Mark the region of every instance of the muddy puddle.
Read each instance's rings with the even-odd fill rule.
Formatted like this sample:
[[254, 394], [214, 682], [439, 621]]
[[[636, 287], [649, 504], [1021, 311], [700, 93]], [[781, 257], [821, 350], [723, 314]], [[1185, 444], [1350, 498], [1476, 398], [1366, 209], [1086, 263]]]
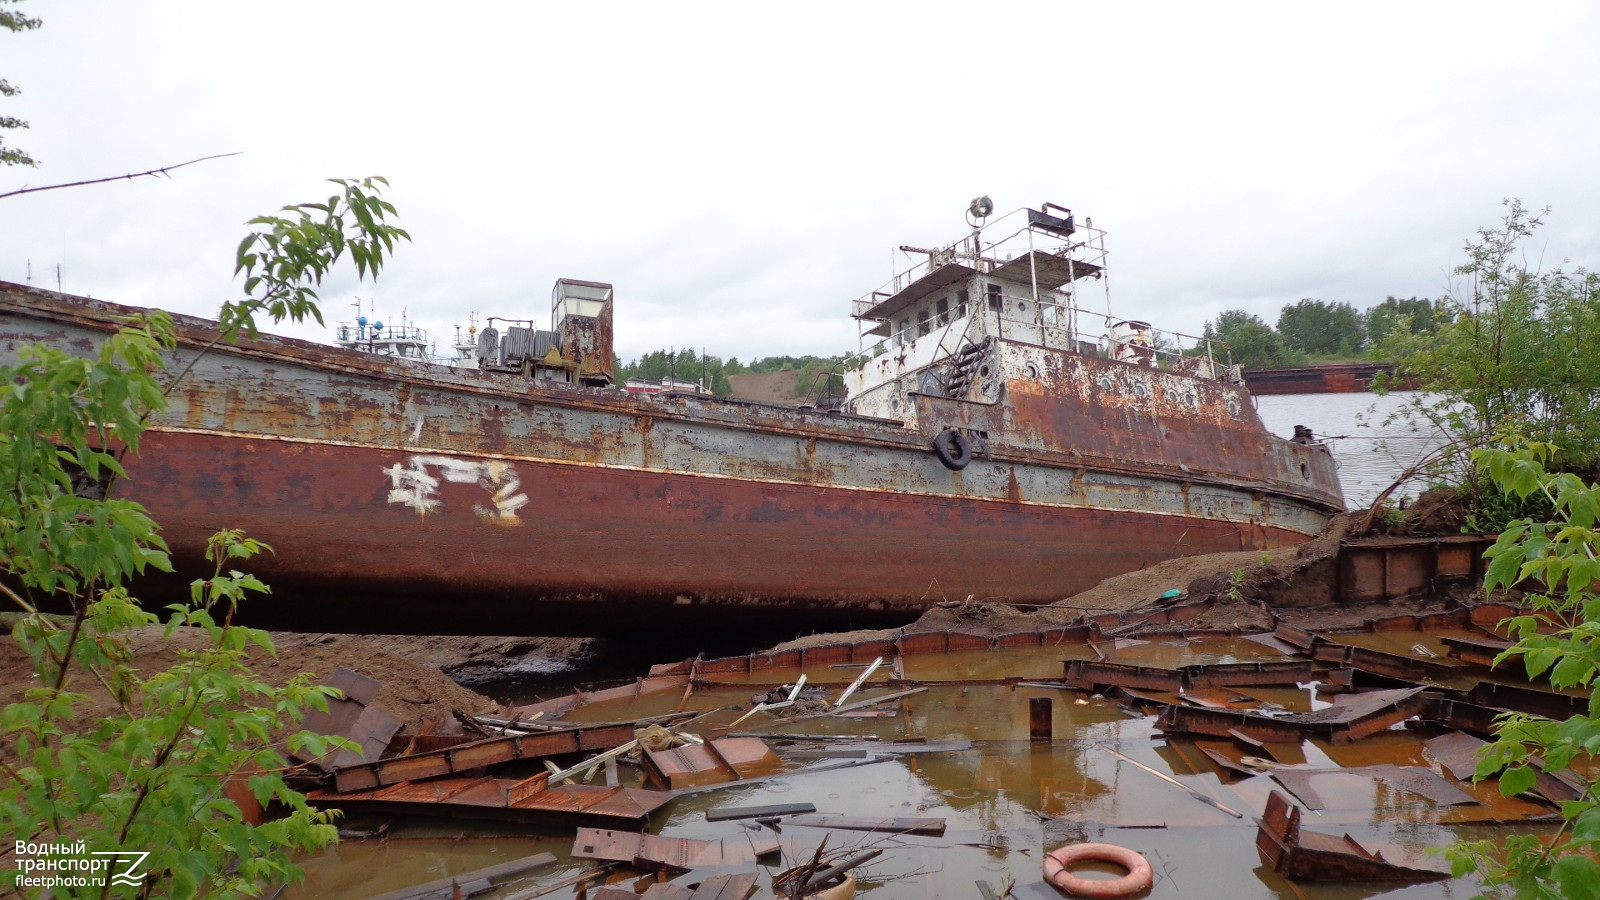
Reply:
[[[885, 852], [859, 870], [857, 896], [875, 898], [980, 897], [979, 880], [999, 891], [1010, 879], [1015, 898], [1064, 897], [1040, 877], [1044, 854], [1064, 844], [1088, 841], [1116, 844], [1143, 853], [1154, 873], [1151, 898], [1467, 898], [1479, 887], [1461, 879], [1409, 885], [1287, 881], [1266, 865], [1257, 850], [1257, 821], [1274, 791], [1291, 796], [1304, 808], [1303, 829], [1348, 837], [1399, 866], [1444, 871], [1449, 865], [1436, 850], [1454, 842], [1555, 829], [1526, 821], [1551, 809], [1530, 800], [1501, 798], [1493, 783], [1457, 782], [1425, 743], [1445, 730], [1411, 721], [1349, 743], [1316, 738], [1273, 743], [1264, 750], [1224, 737], [1163, 734], [1152, 711], [1110, 695], [1060, 685], [1066, 660], [1096, 660], [1160, 668], [1283, 660], [1282, 654], [1248, 638], [1207, 636], [1190, 640], [1174, 637], [909, 656], [881, 665], [850, 699], [852, 704], [913, 689], [916, 693], [840, 715], [820, 715], [867, 666], [857, 663], [772, 668], [641, 688], [630, 696], [597, 697], [559, 715], [561, 723], [621, 722], [679, 712], [701, 714], [684, 729], [706, 738], [758, 736], [778, 759], [755, 777], [682, 792], [649, 817], [646, 832], [674, 837], [715, 839], [744, 848], [775, 839], [783, 856], [714, 872], [761, 871], [756, 897], [771, 896], [770, 873], [813, 854], [825, 839], [830, 850], [881, 848]], [[596, 868], [595, 860], [573, 858], [575, 827], [351, 814], [344, 824], [355, 829], [390, 823], [386, 839], [348, 840], [306, 864], [307, 881], [282, 897], [355, 900], [540, 853], [553, 854], [555, 863], [497, 883], [489, 898], [578, 897], [573, 879]], [[789, 821], [708, 821], [708, 810], [807, 803], [826, 816], [943, 820], [943, 834], [879, 833], [816, 827]], [[1225, 687], [1218, 703], [1282, 714], [1327, 710], [1335, 695], [1311, 683]], [[758, 713], [733, 724], [771, 690], [795, 683], [803, 674], [825, 699], [801, 708]], [[620, 785], [644, 786], [642, 770], [625, 764], [614, 771]], [[1048, 703], [1049, 741], [1032, 740], [1042, 700]], [[1433, 641], [1414, 633], [1368, 641], [1388, 647]], [[616, 868], [613, 886], [642, 891], [648, 876], [623, 877]], [[1083, 877], [1116, 877], [1118, 870], [1076, 869]], [[908, 752], [907, 741], [925, 741], [925, 752]], [[512, 777], [541, 770], [525, 761]], [[604, 785], [607, 773], [596, 768], [592, 783]], [[1411, 780], [1383, 772], [1401, 766]]]

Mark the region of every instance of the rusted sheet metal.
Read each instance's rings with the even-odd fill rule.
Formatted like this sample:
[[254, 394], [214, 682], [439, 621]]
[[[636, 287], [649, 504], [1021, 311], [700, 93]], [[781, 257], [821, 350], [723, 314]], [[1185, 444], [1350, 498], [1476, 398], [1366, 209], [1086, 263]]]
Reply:
[[1501, 636], [1505, 636], [1500, 626], [1503, 621], [1517, 615], [1529, 612], [1507, 604], [1495, 603], [1486, 603], [1469, 608], [1468, 613], [1471, 624], [1489, 633]]
[[[1458, 781], [1475, 781], [1477, 758], [1486, 741], [1462, 732], [1452, 732], [1431, 739], [1423, 744], [1428, 753]], [[1538, 757], [1533, 757], [1537, 775], [1532, 791], [1548, 802], [1557, 805], [1579, 799], [1584, 793], [1584, 787], [1565, 773], [1545, 772]]]
[[633, 739], [632, 723], [570, 728], [534, 734], [490, 738], [435, 751], [416, 753], [335, 769], [335, 790], [350, 792], [392, 784], [451, 775], [522, 759], [543, 758], [556, 755], [609, 750]]
[[[1303, 541], [1339, 504], [1332, 472], [1301, 476], [1296, 449], [1268, 446], [1259, 472], [1241, 439], [1262, 443], [1247, 409], [1236, 426], [1159, 416], [1161, 439], [1147, 444], [1151, 410], [1131, 434], [1133, 410], [1062, 434], [1105, 433], [1115, 454], [1099, 459], [1088, 448], [1033, 447], [1022, 424], [1014, 441], [992, 433], [985, 456], [959, 473], [944, 468], [929, 450], [928, 435], [883, 420], [684, 397], [651, 399], [386, 360], [291, 339], [264, 337], [194, 355], [215, 333], [209, 322], [177, 316], [181, 340], [172, 371], [193, 363], [118, 483], [118, 496], [142, 502], [163, 526], [179, 573], [148, 581], [147, 599], [186, 594], [189, 579], [208, 576], [204, 542], [218, 527], [239, 527], [277, 549], [253, 568], [275, 588], [275, 602], [245, 607], [256, 625], [350, 631], [593, 633], [594, 629], [738, 627], [738, 618], [812, 626], [832, 614], [857, 627], [901, 623], [935, 601], [926, 586], [937, 582], [943, 595], [1045, 603], [1160, 559], [1218, 550], [1263, 549]], [[86, 352], [126, 308], [0, 284], [0, 357], [33, 338]], [[1225, 468], [1179, 465], [1195, 440]], [[1227, 409], [1225, 391], [1201, 402], [1200, 420]], [[739, 554], [705, 553], [736, 538]]]
[[1279, 621], [1274, 628], [1274, 636], [1291, 646], [1303, 651], [1309, 651], [1313, 649], [1317, 637], [1309, 631]]
[[1448, 728], [1486, 736], [1493, 733], [1496, 718], [1505, 711], [1453, 698], [1442, 693], [1429, 691], [1425, 696], [1423, 711], [1419, 714], [1422, 719]]
[[1589, 698], [1581, 696], [1494, 682], [1484, 681], [1475, 685], [1465, 698], [1472, 703], [1564, 721], [1574, 715], [1587, 715], [1590, 707]]
[[1218, 767], [1223, 774], [1237, 778], [1241, 777], [1246, 778], [1253, 777], [1261, 773], [1256, 770], [1248, 767], [1214, 749], [1203, 747], [1197, 748]]
[[1423, 708], [1422, 687], [1401, 690], [1379, 691], [1340, 699], [1344, 701], [1314, 712], [1272, 717], [1246, 711], [1233, 711], [1173, 705], [1164, 708], [1156, 726], [1164, 732], [1201, 734], [1230, 738], [1235, 731], [1259, 741], [1297, 741], [1306, 736], [1318, 736], [1337, 743], [1356, 740], [1381, 731], [1420, 712]]
[[1261, 857], [1267, 866], [1284, 877], [1296, 880], [1342, 882], [1368, 881], [1406, 883], [1442, 880], [1450, 877], [1448, 873], [1405, 867], [1386, 862], [1382, 856], [1368, 851], [1348, 835], [1337, 837], [1301, 829], [1301, 811], [1277, 791], [1272, 791], [1259, 825], [1256, 844]]
[[789, 818], [785, 824], [820, 828], [900, 834], [912, 834], [938, 837], [945, 833], [947, 821], [943, 818], [921, 817], [860, 817], [814, 814], [801, 814]]
[[[1380, 372], [1391, 376], [1395, 368], [1392, 363], [1341, 363], [1298, 367], [1249, 368], [1244, 370], [1245, 384], [1255, 396], [1293, 394], [1338, 393], [1364, 393], [1369, 390], [1374, 379]], [[1415, 380], [1403, 377], [1389, 382], [1393, 390], [1414, 390]]]
[[1240, 635], [1243, 639], [1252, 641], [1286, 656], [1298, 655], [1302, 649], [1285, 641], [1272, 632]]
[[1337, 698], [1332, 706], [1312, 712], [1289, 717], [1305, 724], [1314, 731], [1323, 733], [1334, 742], [1352, 741], [1382, 731], [1394, 724], [1416, 715], [1422, 708], [1424, 687], [1373, 692]]
[[654, 784], [673, 790], [742, 779], [771, 773], [781, 765], [778, 758], [760, 738], [746, 737], [718, 738], [703, 744], [692, 744], [661, 750], [643, 749], [642, 762], [646, 777]]
[[614, 317], [614, 301], [608, 293], [598, 316], [567, 316], [558, 324], [558, 337], [561, 356], [575, 366], [575, 381], [582, 383], [595, 380], [609, 384], [614, 381], [615, 356], [613, 351]]
[[329, 699], [327, 711], [313, 710], [307, 714], [303, 724], [304, 730], [323, 735], [346, 737], [360, 746], [360, 752], [339, 748], [322, 757], [314, 757], [306, 750], [293, 751], [290, 756], [297, 761], [310, 763], [325, 771], [375, 760], [382, 754], [400, 727], [400, 722], [380, 708], [368, 705], [380, 689], [382, 683], [340, 665], [328, 680], [328, 686], [340, 689], [345, 696], [341, 699]]
[[[1440, 639], [1449, 656], [1470, 664], [1487, 668], [1496, 668], [1495, 661], [1500, 654], [1512, 646], [1510, 641], [1486, 637], [1474, 639], [1454, 637], [1445, 637]], [[1515, 668], [1513, 664], [1504, 667], [1509, 671]]]
[[600, 823], [620, 824], [639, 823], [670, 800], [669, 794], [643, 789], [578, 785], [548, 786], [549, 773], [541, 773], [525, 780], [452, 776], [419, 782], [404, 782], [374, 790], [346, 792], [321, 788], [307, 793], [308, 800], [317, 807], [407, 815], [443, 815], [467, 818], [487, 818], [533, 823], [569, 824]]
[[[1335, 662], [1346, 666], [1413, 682], [1444, 682], [1467, 673], [1464, 666], [1440, 660], [1425, 659], [1361, 647], [1332, 644], [1320, 646], [1315, 658], [1321, 661]], [[1324, 655], [1323, 647], [1329, 648]]]
[[[997, 409], [1008, 416], [1003, 429], [1023, 445], [1043, 451], [1059, 450], [1109, 458], [1145, 459], [1155, 452], [1198, 473], [1236, 472], [1268, 482], [1302, 485], [1309, 492], [1338, 482], [1332, 459], [1325, 450], [1297, 445], [1270, 435], [1260, 424], [1246, 392], [1222, 381], [1193, 379], [1115, 360], [1074, 354], [1039, 354], [1037, 359], [1018, 360], [1018, 369], [1033, 364], [1039, 376], [1006, 379], [1005, 388], [1010, 404]], [[965, 424], [969, 417], [990, 407], [930, 396], [916, 396], [918, 420]], [[994, 422], [976, 422], [976, 426], [997, 434]], [[1243, 472], [1238, 457], [1250, 457]]]
[[[1280, 769], [1272, 772], [1271, 777], [1291, 792], [1311, 810], [1348, 808], [1326, 798], [1348, 793], [1349, 780], [1353, 778], [1379, 781], [1390, 787], [1422, 796], [1440, 805], [1458, 805], [1478, 802], [1473, 797], [1430, 770], [1421, 767], [1382, 764], [1369, 766], [1326, 769]], [[1370, 791], [1363, 791], [1356, 795], [1357, 802], [1364, 807], [1371, 797]]]
[[761, 857], [779, 852], [779, 842], [771, 837], [731, 840], [682, 838], [590, 827], [579, 828], [571, 853], [572, 858], [603, 860], [681, 869], [691, 869], [704, 866], [736, 866], [754, 863]]
[[1246, 711], [1220, 710], [1180, 705], [1166, 705], [1158, 718], [1156, 728], [1167, 733], [1195, 734], [1228, 737], [1237, 731], [1259, 741], [1300, 741], [1306, 734], [1306, 729], [1283, 718], [1268, 717]]
[[1150, 690], [1175, 692], [1238, 685], [1291, 684], [1310, 680], [1314, 671], [1311, 661], [1280, 661], [1251, 663], [1197, 664], [1174, 669], [1082, 660], [1071, 660], [1064, 663], [1064, 680], [1070, 684], [1088, 690], [1109, 686], [1128, 687]]
[[369, 896], [364, 900], [429, 900], [433, 897], [472, 896], [465, 893], [453, 894], [457, 887], [473, 883], [486, 886], [482, 892], [491, 890], [494, 882], [503, 882], [532, 871], [554, 865], [558, 859], [551, 853], [538, 853], [523, 858], [478, 869], [450, 877], [435, 880], [380, 894]]
[[1341, 543], [1338, 562], [1339, 596], [1342, 602], [1373, 602], [1434, 589], [1449, 580], [1481, 580], [1485, 570], [1482, 553], [1495, 542], [1494, 535], [1455, 535], [1439, 537], [1413, 538], [1386, 537], [1349, 540]]
[[1272, 661], [1262, 662], [1228, 663], [1185, 666], [1183, 671], [1187, 688], [1204, 688], [1230, 686], [1291, 684], [1308, 681], [1313, 677], [1314, 669], [1311, 661]]
[[1099, 686], [1131, 687], [1137, 689], [1176, 692], [1184, 687], [1183, 674], [1180, 670], [1084, 660], [1070, 660], [1064, 663], [1064, 680], [1077, 687], [1087, 690], [1094, 690]]

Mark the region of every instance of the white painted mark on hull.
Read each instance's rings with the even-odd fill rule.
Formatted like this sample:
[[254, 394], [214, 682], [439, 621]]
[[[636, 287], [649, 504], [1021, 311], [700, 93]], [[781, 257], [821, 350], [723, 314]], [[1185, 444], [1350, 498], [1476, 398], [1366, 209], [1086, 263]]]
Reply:
[[474, 504], [474, 511], [484, 523], [507, 526], [522, 525], [517, 511], [529, 501], [520, 491], [520, 480], [513, 465], [501, 460], [478, 461], [440, 455], [413, 455], [406, 466], [396, 463], [382, 470], [392, 484], [386, 500], [390, 503], [411, 507], [421, 516], [438, 511], [443, 503], [437, 491], [441, 483], [479, 484], [490, 496], [490, 505]]

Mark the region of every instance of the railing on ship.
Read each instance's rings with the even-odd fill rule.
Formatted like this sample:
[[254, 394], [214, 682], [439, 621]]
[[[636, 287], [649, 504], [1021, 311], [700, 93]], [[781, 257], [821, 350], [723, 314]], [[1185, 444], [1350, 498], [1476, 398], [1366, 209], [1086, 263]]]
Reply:
[[[1122, 319], [1103, 312], [1041, 301], [1036, 321], [1019, 321], [987, 306], [987, 298], [979, 298], [967, 315], [984, 315], [992, 317], [989, 333], [1006, 342], [1118, 359], [1122, 361], [1203, 378], [1242, 382], [1242, 368], [1232, 363], [1230, 349], [1225, 342], [1180, 332], [1157, 329], [1141, 321]], [[953, 316], [949, 320], [912, 323], [907, 329], [873, 343], [846, 361], [845, 370], [857, 369], [896, 346], [933, 336], [943, 344], [944, 334], [957, 327], [965, 331], [964, 316]], [[1047, 328], [1068, 334], [1071, 346], [1044, 340]], [[999, 295], [1002, 305], [1033, 299], [1009, 292]], [[1085, 326], [1085, 321], [1098, 321], [1098, 326]]]
[[[1226, 343], [1199, 336], [1156, 329], [1143, 322], [1119, 318], [1111, 312], [1104, 229], [1095, 228], [1089, 219], [1074, 224], [1081, 241], [1033, 224], [1026, 206], [1006, 214], [947, 247], [926, 251], [926, 258], [894, 276], [889, 283], [852, 302], [852, 314], [859, 319], [878, 304], [941, 267], [956, 262], [985, 275], [1025, 254], [1043, 251], [1094, 272], [1106, 311], [1091, 310], [1074, 301], [1080, 296], [1077, 276], [1058, 288], [1041, 292], [1035, 272], [1026, 298], [1006, 291], [999, 295], [1003, 306], [1020, 301], [1032, 302], [1037, 313], [1033, 321], [1023, 322], [990, 308], [990, 295], [971, 297], [969, 315], [995, 315], [998, 320], [994, 333], [1001, 340], [1110, 357], [1161, 369], [1221, 380], [1243, 381]], [[846, 369], [856, 369], [895, 346], [911, 342], [936, 331], [947, 331], [963, 318], [958, 313], [950, 319], [907, 323], [907, 327], [864, 348], [847, 362]], [[1042, 340], [1047, 327], [1067, 330], [1073, 345], [1064, 348]], [[863, 337], [882, 327], [884, 322], [871, 322]], [[1068, 303], [1051, 302], [1054, 294], [1066, 295]], [[1003, 233], [1003, 237], [985, 241], [985, 234]], [[1099, 320], [1101, 328], [1084, 325], [1085, 321]]]

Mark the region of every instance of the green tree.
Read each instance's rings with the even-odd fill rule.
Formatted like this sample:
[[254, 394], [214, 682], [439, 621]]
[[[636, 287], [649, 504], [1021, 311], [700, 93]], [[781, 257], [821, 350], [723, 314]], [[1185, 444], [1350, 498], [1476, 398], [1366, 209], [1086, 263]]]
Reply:
[[1365, 335], [1361, 315], [1348, 303], [1332, 303], [1308, 298], [1282, 308], [1277, 323], [1277, 332], [1288, 349], [1308, 354], [1325, 355], [1352, 355], [1358, 353], [1363, 346]]
[[[1485, 589], [1523, 587], [1530, 612], [1503, 622], [1517, 642], [1495, 662], [1521, 660], [1530, 681], [1546, 681], [1558, 690], [1592, 690], [1600, 669], [1600, 558], [1600, 530], [1600, 485], [1588, 484], [1574, 474], [1548, 471], [1547, 466], [1558, 454], [1555, 445], [1544, 442], [1505, 442], [1502, 446], [1474, 451], [1473, 463], [1504, 492], [1522, 499], [1540, 496], [1554, 513], [1548, 522], [1525, 518], [1508, 524], [1489, 551]], [[1600, 867], [1593, 855], [1600, 846], [1600, 804], [1594, 780], [1579, 773], [1590, 773], [1600, 751], [1600, 695], [1593, 695], [1587, 712], [1561, 721], [1518, 713], [1504, 714], [1495, 721], [1495, 740], [1479, 753], [1476, 778], [1498, 777], [1501, 794], [1512, 797], [1531, 789], [1540, 771], [1573, 775], [1583, 788], [1579, 798], [1561, 805], [1562, 825], [1554, 838], [1530, 834], [1509, 836], [1502, 847], [1488, 841], [1458, 843], [1448, 850], [1456, 876], [1477, 871], [1491, 887], [1509, 888], [1518, 897], [1565, 898], [1600, 896]]]
[[1383, 302], [1368, 309], [1363, 315], [1363, 328], [1365, 332], [1367, 347], [1378, 347], [1396, 330], [1414, 334], [1425, 334], [1435, 332], [1438, 326], [1438, 312], [1434, 301], [1415, 297], [1402, 300], [1389, 295]]
[[1269, 325], [1257, 316], [1241, 310], [1229, 310], [1220, 314], [1215, 322], [1206, 321], [1202, 334], [1206, 340], [1219, 340], [1228, 345], [1233, 362], [1248, 367], [1267, 367], [1287, 365], [1294, 361], [1279, 334]]
[[[40, 19], [28, 17], [18, 12], [5, 9], [5, 5], [20, 2], [20, 0], [0, 0], [0, 26], [10, 31], [15, 32], [38, 28], [43, 23]], [[23, 151], [14, 147], [7, 147], [0, 138], [0, 165], [38, 166], [37, 161]], [[23, 129], [29, 128], [27, 122], [10, 116], [0, 115], [0, 131]], [[9, 97], [19, 94], [20, 90], [3, 79], [0, 79], [0, 97]]]
[[[274, 652], [266, 633], [230, 625], [234, 609], [266, 586], [232, 566], [268, 548], [228, 530], [210, 541], [213, 577], [194, 583], [189, 601], [167, 607], [166, 634], [202, 635], [199, 646], [175, 650], [181, 661], [168, 670], [143, 675], [131, 666], [130, 634], [160, 620], [128, 593], [128, 580], [149, 569], [171, 571], [164, 542], [145, 510], [105, 489], [79, 490], [82, 485], [111, 485], [122, 472], [120, 453], [137, 453], [145, 421], [165, 407], [164, 354], [176, 345], [171, 319], [158, 312], [135, 318], [85, 357], [42, 345], [17, 348], [14, 364], [0, 367], [0, 556], [0, 593], [22, 610], [12, 636], [34, 661], [38, 684], [0, 710], [0, 829], [20, 843], [7, 884], [59, 859], [92, 860], [95, 852], [149, 853], [134, 866], [145, 878], [133, 889], [138, 897], [255, 896], [269, 884], [300, 877], [292, 855], [316, 850], [337, 838], [331, 822], [286, 785], [278, 741], [286, 738], [290, 750], [321, 754], [330, 742], [314, 734], [283, 734], [333, 692], [303, 676], [278, 689], [262, 683], [247, 666], [250, 652]], [[221, 339], [254, 332], [257, 313], [278, 319], [317, 316], [315, 285], [347, 253], [363, 275], [376, 274], [386, 249], [407, 234], [383, 221], [394, 209], [377, 195], [382, 179], [336, 182], [342, 190], [325, 202], [286, 207], [285, 214], [251, 220], [261, 227], [240, 245], [236, 261], [245, 278], [245, 297], [223, 305]], [[254, 826], [222, 791], [231, 778], [243, 780], [260, 804], [275, 803], [287, 814]], [[21, 896], [106, 897], [112, 886], [103, 878], [99, 884], [17, 884]], [[77, 713], [89, 699], [84, 688], [102, 690], [115, 711], [99, 718]], [[71, 610], [64, 616], [44, 614], [46, 606]]]
[[1462, 286], [1440, 301], [1442, 324], [1433, 332], [1392, 331], [1379, 352], [1396, 363], [1398, 375], [1414, 377], [1423, 393], [1415, 394], [1414, 409], [1446, 430], [1464, 446], [1479, 446], [1498, 432], [1516, 429], [1565, 448], [1562, 465], [1572, 471], [1591, 473], [1600, 468], [1600, 406], [1593, 401], [1600, 392], [1600, 278], [1582, 269], [1542, 273], [1526, 268], [1520, 246], [1542, 223], [1517, 201], [1508, 199], [1500, 225], [1482, 229], [1466, 245], [1467, 261], [1455, 269]]

